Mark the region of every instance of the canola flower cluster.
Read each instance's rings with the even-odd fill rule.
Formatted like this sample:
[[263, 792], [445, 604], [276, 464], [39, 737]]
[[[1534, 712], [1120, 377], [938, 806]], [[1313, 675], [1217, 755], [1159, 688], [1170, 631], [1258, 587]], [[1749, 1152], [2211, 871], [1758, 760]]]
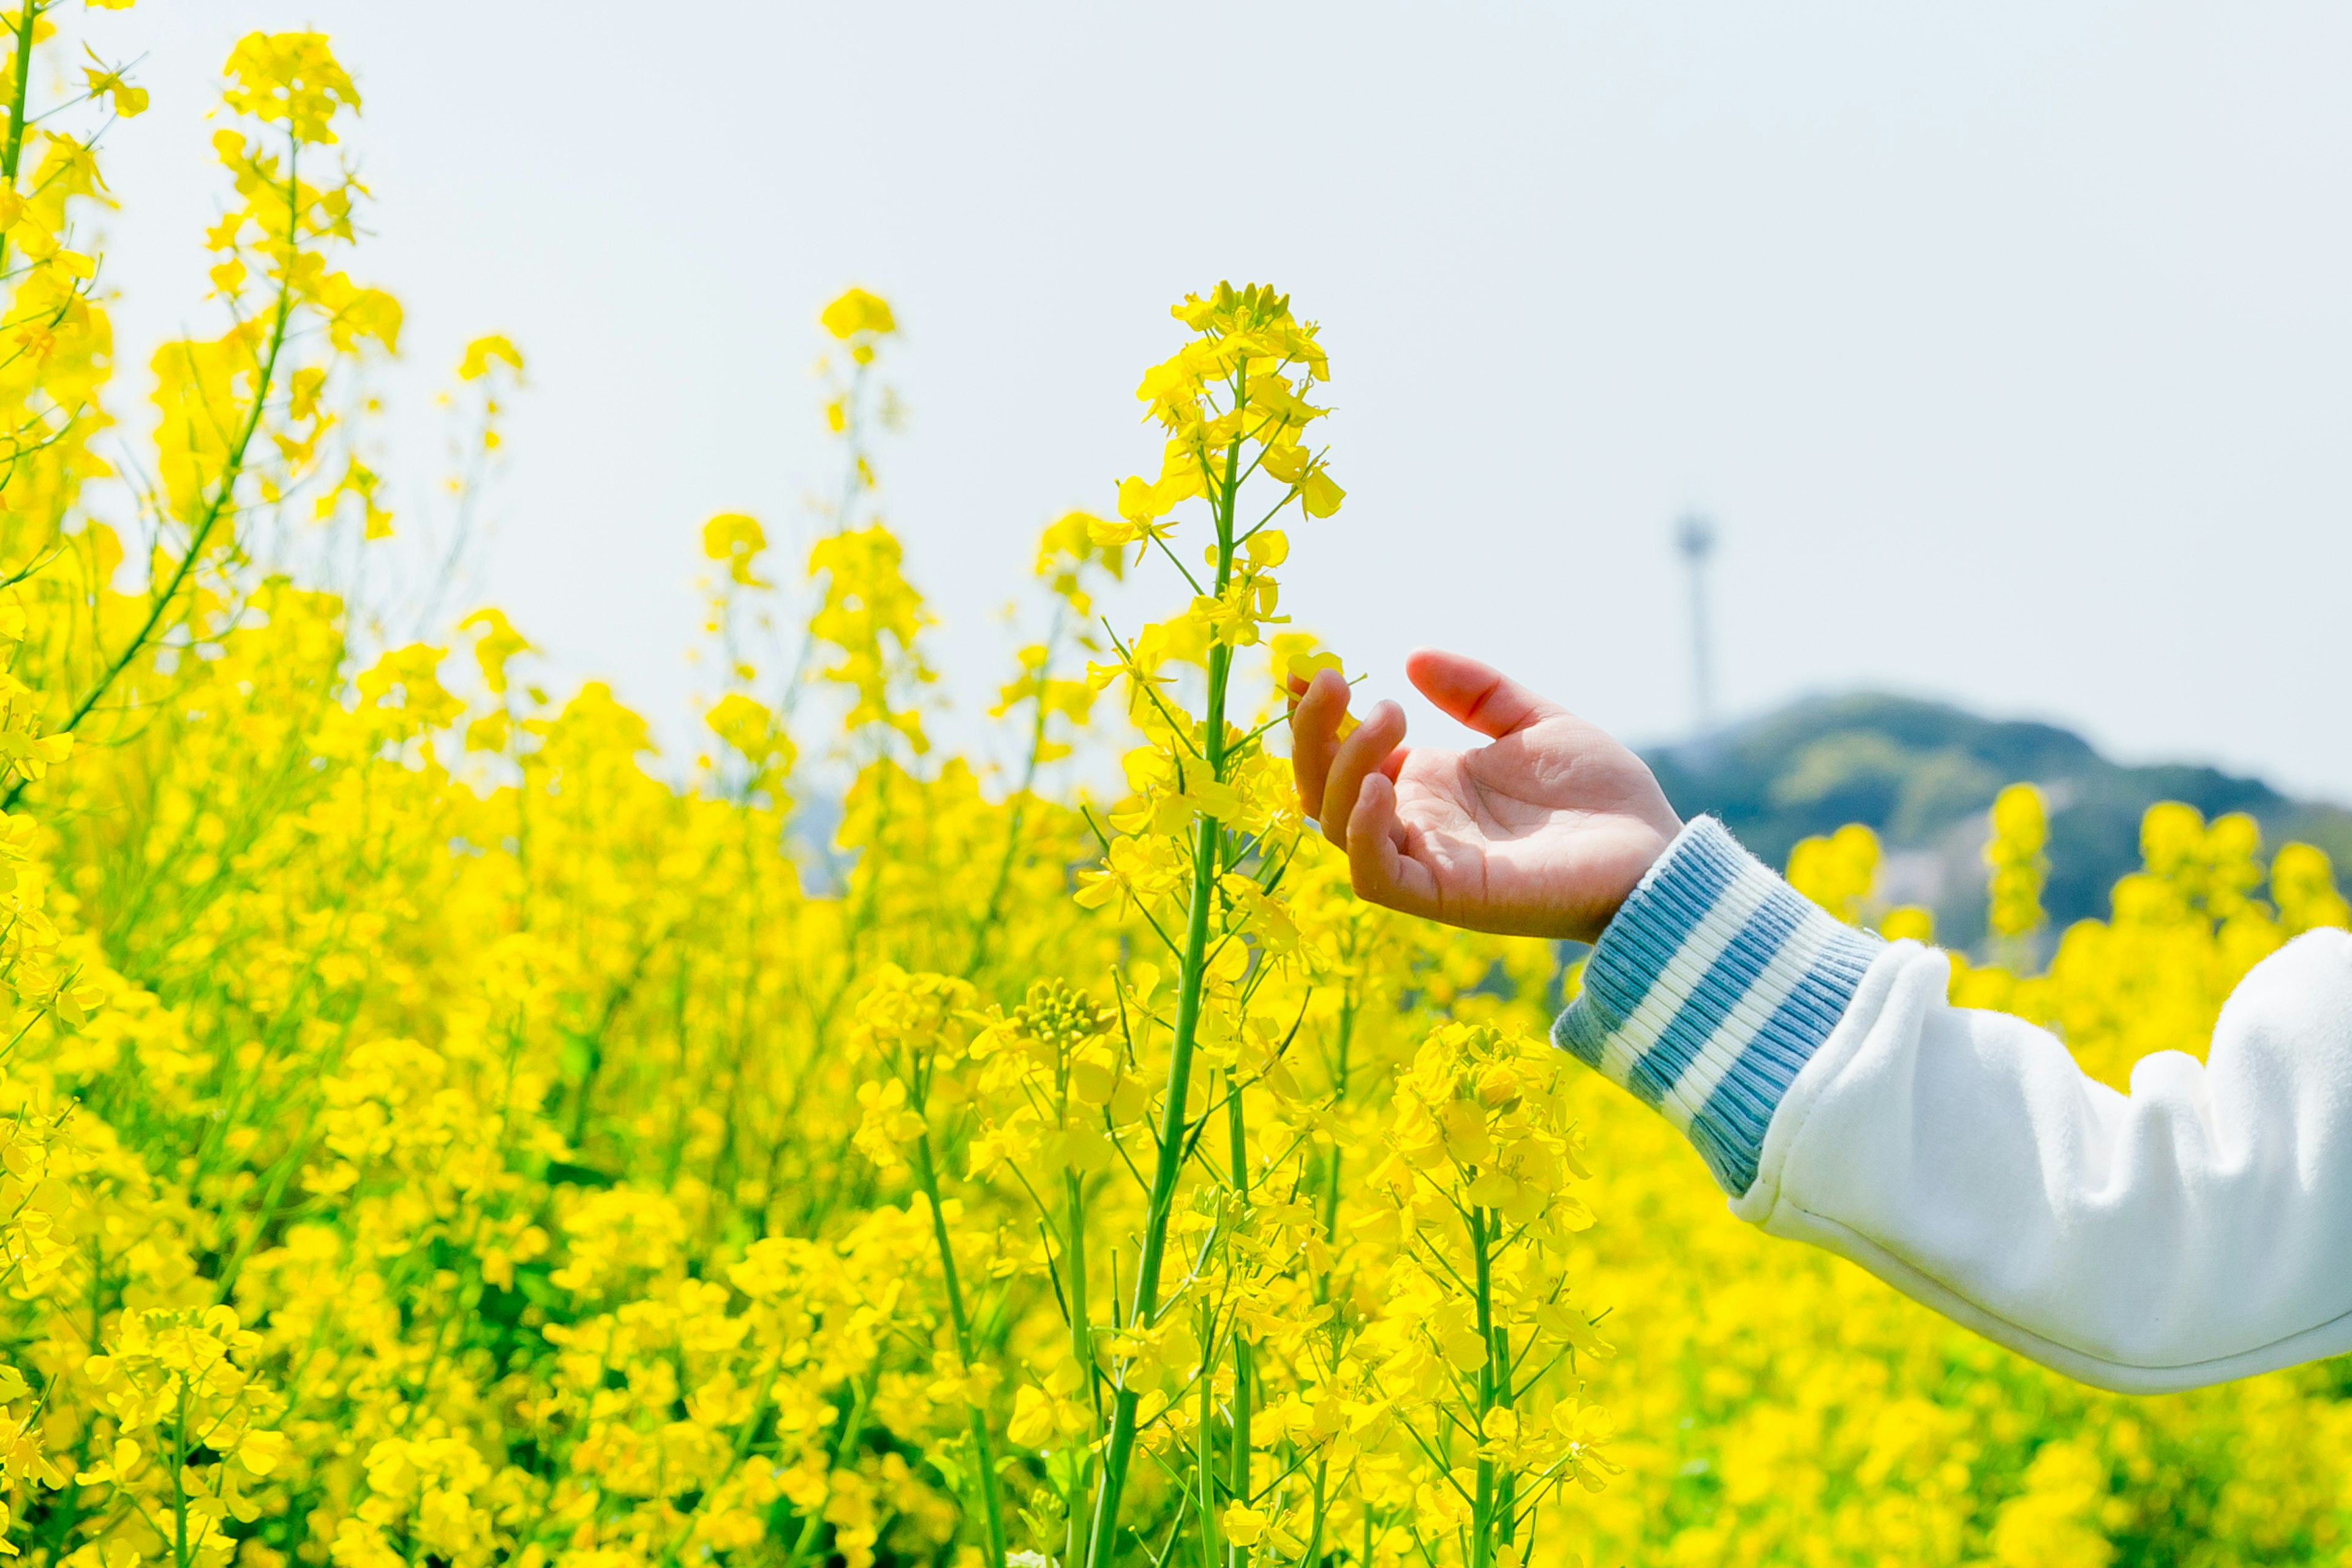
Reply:
[[[586, 1568], [1351, 1564], [2330, 1562], [2345, 1545], [2343, 1371], [2325, 1365], [2165, 1401], [2093, 1395], [1969, 1338], [1840, 1263], [1747, 1233], [1664, 1125], [1540, 1043], [1574, 968], [1544, 943], [1448, 933], [1356, 902], [1338, 858], [1300, 821], [1275, 740], [1284, 679], [1339, 663], [1281, 615], [1277, 573], [1344, 503], [1318, 435], [1329, 369], [1318, 331], [1272, 289], [1222, 286], [1177, 305], [1178, 346], [1139, 388], [1159, 463], [1041, 536], [1035, 632], [998, 694], [996, 766], [934, 751], [928, 612], [883, 519], [867, 437], [895, 406], [878, 369], [898, 324], [885, 300], [853, 289], [822, 313], [842, 483], [803, 563], [780, 563], [758, 519], [722, 513], [703, 529], [712, 690], [702, 752], [678, 772], [604, 687], [548, 692], [522, 631], [485, 607], [437, 642], [384, 647], [317, 563], [398, 548], [404, 528], [356, 429], [369, 363], [397, 346], [399, 305], [341, 270], [365, 195], [336, 152], [360, 96], [319, 35], [250, 36], [227, 62], [211, 336], [159, 349], [135, 464], [110, 462], [112, 350], [95, 261], [72, 243], [98, 203], [97, 138], [144, 96], [102, 63], [60, 102], [28, 107], [31, 82], [61, 79], [58, 5], [26, 0], [5, 25], [0, 450], [0, 1552], [81, 1568]], [[2198, 1048], [2229, 984], [2293, 931], [2347, 919], [2324, 856], [2162, 806], [2112, 921], [2066, 932], [2044, 974], [1955, 962], [1955, 994], [2050, 1021], [2107, 1078], [2149, 1048]], [[1874, 903], [1874, 839], [1854, 827], [1800, 848], [1791, 876], [1842, 916], [1925, 937], [1926, 916]], [[1994, 886], [2032, 928], [2042, 807], [2029, 788], [1995, 812]], [[523, 355], [491, 336], [458, 367], [478, 468]], [[1124, 746], [1120, 798], [1067, 801], [1050, 769], [1082, 746]], [[1096, 617], [1103, 584], [1145, 572], [1171, 589], [1166, 617], [1123, 632]], [[847, 777], [831, 843], [808, 846], [798, 795]]]

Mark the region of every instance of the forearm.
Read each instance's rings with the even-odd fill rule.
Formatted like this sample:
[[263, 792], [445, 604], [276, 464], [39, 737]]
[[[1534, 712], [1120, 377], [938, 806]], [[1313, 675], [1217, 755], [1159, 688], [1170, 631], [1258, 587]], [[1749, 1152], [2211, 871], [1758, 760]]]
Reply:
[[2102, 1386], [2147, 1392], [2215, 1382], [2352, 1347], [2352, 941], [2332, 932], [2307, 937], [2255, 971], [2225, 1012], [2207, 1068], [2177, 1052], [2143, 1061], [2128, 1098], [2084, 1078], [2056, 1038], [2013, 1017], [1949, 1008], [1942, 955], [1849, 930], [1798, 897], [1710, 824], [1694, 824], [1613, 922], [1587, 967], [1585, 993], [1555, 1026], [1555, 1038], [1685, 1127], [1745, 1218], [1848, 1256], [1931, 1306], [2042, 1362]]

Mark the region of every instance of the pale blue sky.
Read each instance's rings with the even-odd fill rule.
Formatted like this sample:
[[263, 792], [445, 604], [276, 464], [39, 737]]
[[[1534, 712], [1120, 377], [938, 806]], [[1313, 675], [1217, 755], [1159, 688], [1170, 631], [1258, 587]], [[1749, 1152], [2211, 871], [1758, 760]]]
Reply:
[[2352, 11], [2337, 5], [1982, 4], [1265, 5], [522, 5], [514, 0], [153, 0], [101, 25], [147, 54], [154, 111], [118, 129], [108, 166], [130, 205], [109, 253], [129, 353], [202, 313], [198, 230], [217, 200], [201, 116], [229, 44], [250, 26], [326, 29], [368, 98], [349, 142], [381, 199], [360, 271], [407, 302], [409, 365], [387, 380], [412, 496], [445, 460], [424, 406], [467, 337], [505, 330], [531, 358], [478, 584], [573, 675], [604, 674], [649, 711], [684, 709], [697, 527], [713, 510], [750, 510], [794, 538], [805, 493], [830, 482], [810, 378], [818, 306], [850, 281], [887, 293], [907, 330], [892, 367], [912, 425], [884, 454], [889, 512], [946, 624], [940, 646], [970, 709], [984, 704], [1007, 645], [990, 612], [1018, 588], [1036, 526], [1154, 459], [1130, 396], [1139, 369], [1173, 344], [1166, 303], [1222, 276], [1277, 281], [1323, 326], [1335, 373], [1334, 465], [1351, 500], [1332, 523], [1294, 531], [1291, 606], [1388, 690], [1413, 642], [1446, 642], [1492, 658], [1636, 740], [1685, 728], [1689, 685], [1670, 520], [1695, 505], [1721, 520], [1720, 689], [1729, 710], [1752, 712], [1800, 692], [1870, 684], [2075, 724], [2126, 757], [2205, 757], [2352, 800], [2352, 724], [2342, 675], [2352, 560]]

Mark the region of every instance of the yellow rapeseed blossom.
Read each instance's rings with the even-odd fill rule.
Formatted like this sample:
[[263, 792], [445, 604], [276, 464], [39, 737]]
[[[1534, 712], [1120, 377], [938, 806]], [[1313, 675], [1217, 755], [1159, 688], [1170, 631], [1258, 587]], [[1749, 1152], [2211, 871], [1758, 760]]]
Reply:
[[[1443, 931], [1358, 902], [1271, 751], [1287, 681], [1340, 663], [1285, 611], [1276, 574], [1317, 559], [1343, 496], [1319, 434], [1331, 369], [1316, 329], [1275, 289], [1222, 285], [1175, 305], [1171, 353], [1141, 377], [1142, 471], [1042, 530], [1035, 597], [980, 756], [941, 755], [924, 722], [940, 698], [919, 568], [881, 519], [870, 432], [891, 422], [889, 303], [856, 289], [827, 306], [824, 406], [841, 475], [800, 573], [776, 570], [761, 521], [726, 512], [701, 537], [709, 646], [698, 754], [680, 766], [604, 685], [546, 690], [527, 637], [493, 607], [386, 646], [375, 608], [272, 552], [289, 505], [313, 539], [405, 550], [341, 426], [357, 368], [398, 341], [399, 304], [340, 271], [367, 193], [331, 158], [359, 97], [322, 37], [256, 34], [235, 46], [215, 145], [229, 197], [208, 237], [214, 325], [145, 359], [152, 551], [124, 559], [113, 343], [90, 260], [68, 243], [101, 192], [93, 138], [141, 89], [103, 65], [0, 156], [6, 290], [0, 422], [0, 1553], [74, 1568], [744, 1568], [1404, 1564], [2328, 1563], [2352, 1549], [2339, 1461], [2352, 1431], [2339, 1364], [2151, 1401], [2090, 1394], [1968, 1335], [1841, 1262], [1746, 1229], [1662, 1121], [1538, 1042], [1573, 973], [1545, 943]], [[2042, 805], [2027, 790], [1994, 808], [1992, 963], [1954, 958], [1954, 996], [2046, 1021], [2108, 1082], [2152, 1049], [2196, 1049], [2246, 969], [2300, 931], [2352, 921], [2324, 853], [2163, 805], [2107, 920], [2074, 926], [2038, 972], [2013, 940], [2039, 924]], [[1790, 875], [1841, 916], [1926, 938], [1925, 912], [1882, 908], [1875, 837], [1855, 826], [1799, 847]], [[484, 336], [457, 367], [488, 453], [521, 353]], [[6, 35], [12, 80], [66, 80], [51, 6], [37, 0]], [[1095, 597], [1132, 576], [1161, 608], [1139, 626], [1104, 626]], [[1076, 798], [1060, 763], [1077, 751], [1119, 766], [1114, 798]]]
[[1990, 868], [1988, 927], [1995, 936], [2006, 938], [2024, 937], [2042, 926], [2046, 918], [2039, 900], [2047, 868], [2042, 853], [2047, 839], [2046, 810], [2041, 792], [2029, 784], [2011, 784], [1997, 796], [1991, 810], [1991, 837], [1985, 852]]

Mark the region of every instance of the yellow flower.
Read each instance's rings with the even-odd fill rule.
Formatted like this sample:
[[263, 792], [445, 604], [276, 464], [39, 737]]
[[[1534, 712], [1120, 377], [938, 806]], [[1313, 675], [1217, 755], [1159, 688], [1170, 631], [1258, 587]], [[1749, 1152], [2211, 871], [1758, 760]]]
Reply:
[[493, 362], [503, 362], [519, 376], [524, 368], [521, 353], [509, 338], [501, 334], [490, 334], [470, 341], [464, 352], [458, 372], [459, 379], [470, 381], [479, 379], [488, 374]]
[[851, 288], [829, 303], [820, 314], [821, 324], [835, 338], [847, 342], [862, 334], [884, 335], [895, 331], [895, 320], [887, 301], [860, 288]]
[[1247, 1547], [1255, 1545], [1265, 1536], [1270, 1519], [1265, 1512], [1239, 1502], [1227, 1504], [1219, 1516], [1219, 1527], [1226, 1540], [1235, 1546]]
[[90, 98], [108, 98], [115, 113], [126, 118], [136, 116], [148, 107], [149, 96], [147, 89], [126, 83], [121, 75], [111, 71], [86, 68], [83, 73]]
[[332, 143], [337, 140], [331, 122], [340, 109], [359, 110], [360, 98], [350, 78], [332, 56], [324, 34], [312, 33], [266, 34], [255, 31], [238, 42], [225, 68], [230, 84], [223, 96], [230, 110], [269, 122], [285, 124], [296, 141], [308, 143]]
[[2009, 785], [1996, 799], [1992, 812], [1993, 837], [1985, 852], [1992, 869], [1989, 926], [1995, 936], [2020, 937], [2039, 928], [2046, 918], [2039, 901], [2046, 867], [2041, 856], [2047, 834], [2045, 806], [2040, 792], [2028, 784]]
[[[357, 181], [319, 152], [359, 98], [317, 35], [250, 36], [231, 57], [208, 326], [151, 354], [152, 419], [122, 417], [112, 327], [81, 251], [102, 194], [94, 132], [136, 91], [102, 68], [72, 90], [46, 14], [8, 37], [33, 164], [0, 199], [15, 310], [0, 405], [16, 455], [0, 479], [0, 1245], [10, 1272], [0, 1303], [0, 1466], [20, 1551], [76, 1568], [136, 1568], [166, 1542], [178, 1568], [624, 1568], [641, 1563], [1083, 1561], [1117, 1459], [1112, 1542], [1396, 1564], [1759, 1562], [2328, 1561], [2342, 1545], [2340, 1370], [2312, 1368], [2160, 1402], [2099, 1396], [1969, 1339], [1847, 1266], [1746, 1230], [1669, 1126], [1541, 1041], [1577, 971], [1545, 942], [1444, 931], [1355, 900], [1344, 858], [1302, 820], [1277, 739], [1288, 684], [1341, 661], [1279, 616], [1273, 572], [1314, 568], [1317, 519], [1339, 503], [1318, 435], [1328, 357], [1277, 289], [1224, 285], [1175, 307], [1184, 335], [1138, 387], [1147, 427], [1113, 519], [1062, 513], [1018, 562], [1036, 576], [991, 723], [934, 749], [935, 670], [919, 563], [876, 514], [872, 430], [895, 406], [871, 370], [889, 307], [853, 289], [822, 321], [850, 351], [816, 395], [840, 438], [796, 625], [749, 516], [705, 525], [711, 701], [688, 767], [602, 683], [551, 690], [522, 677], [525, 638], [494, 608], [384, 641], [371, 610], [296, 578], [390, 525], [353, 373], [399, 337], [399, 303], [342, 269], [370, 222]], [[1953, 971], [1954, 998], [2045, 1020], [2107, 1082], [2153, 1049], [2200, 1049], [2230, 988], [2295, 932], [2352, 922], [2326, 855], [2176, 805], [2153, 810], [2109, 918]], [[1925, 911], [1880, 910], [1876, 839], [1853, 827], [1800, 847], [1790, 875], [1844, 916], [1926, 938]], [[2047, 825], [2031, 793], [2005, 795], [1993, 817], [1995, 905], [2037, 910]], [[481, 456], [520, 353], [495, 336], [466, 351]], [[1091, 598], [1131, 568], [1159, 619], [1107, 629]], [[149, 505], [117, 475], [152, 475], [155, 552], [131, 551], [105, 521]], [[462, 693], [442, 684], [448, 630], [473, 639]], [[257, 526], [326, 530], [280, 560]], [[1122, 758], [1122, 798], [1087, 794]]]
[[704, 553], [708, 558], [727, 563], [730, 580], [743, 585], [761, 587], [769, 585], [753, 574], [757, 559], [768, 544], [763, 531], [757, 521], [741, 513], [720, 513], [710, 518], [704, 526], [702, 537]]

